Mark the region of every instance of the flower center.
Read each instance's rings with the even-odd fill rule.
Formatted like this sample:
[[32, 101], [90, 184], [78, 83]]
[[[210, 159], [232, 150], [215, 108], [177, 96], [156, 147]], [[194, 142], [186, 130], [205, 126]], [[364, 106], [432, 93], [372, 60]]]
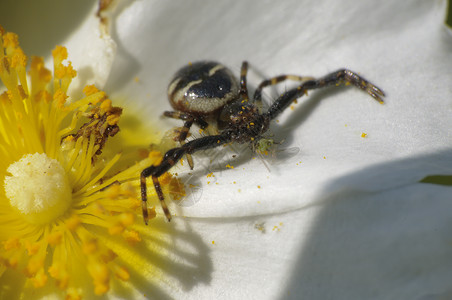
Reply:
[[72, 197], [71, 186], [67, 177], [64, 169], [58, 161], [49, 157], [45, 154], [36, 153], [25, 155], [19, 160], [11, 164], [6, 171], [13, 176], [5, 176], [4, 181], [4, 187], [6, 195], [10, 201], [12, 207], [16, 208], [30, 223], [39, 224], [47, 223], [60, 216], [65, 213], [71, 203]]

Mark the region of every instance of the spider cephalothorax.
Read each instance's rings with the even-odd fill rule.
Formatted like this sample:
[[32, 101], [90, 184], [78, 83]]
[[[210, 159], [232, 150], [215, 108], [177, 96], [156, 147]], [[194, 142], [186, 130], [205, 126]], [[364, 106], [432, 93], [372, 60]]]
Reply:
[[[166, 217], [170, 221], [171, 215], [166, 205], [158, 178], [173, 167], [186, 154], [191, 170], [193, 167], [192, 154], [198, 151], [217, 147], [230, 142], [255, 144], [268, 129], [270, 122], [283, 111], [295, 100], [306, 94], [308, 90], [347, 83], [351, 84], [363, 90], [382, 104], [384, 93], [380, 89], [352, 71], [345, 69], [336, 71], [318, 79], [293, 75], [281, 75], [263, 81], [257, 88], [252, 99], [249, 98], [246, 80], [248, 62], [243, 62], [239, 81], [237, 81], [232, 72], [224, 66], [216, 62], [208, 61], [201, 61], [181, 68], [175, 75], [168, 88], [168, 94], [170, 102], [175, 111], [164, 111], [165, 116], [183, 120], [184, 125], [177, 138], [181, 145], [166, 152], [160, 164], [144, 169], [141, 174], [141, 191], [143, 216], [146, 224], [148, 220], [146, 178], [151, 176], [157, 194]], [[301, 82], [298, 86], [285, 92], [274, 101], [266, 112], [259, 112], [262, 89], [268, 86], [276, 84], [285, 80], [295, 80]], [[203, 136], [185, 143], [189, 130], [194, 123], [204, 130], [213, 121], [217, 122], [219, 134]]]
[[220, 115], [218, 127], [224, 132], [231, 128], [231, 141], [241, 143], [251, 142], [262, 135], [268, 128], [270, 119], [266, 118], [264, 115], [260, 115], [257, 106], [247, 101], [242, 102], [234, 102], [224, 107]]

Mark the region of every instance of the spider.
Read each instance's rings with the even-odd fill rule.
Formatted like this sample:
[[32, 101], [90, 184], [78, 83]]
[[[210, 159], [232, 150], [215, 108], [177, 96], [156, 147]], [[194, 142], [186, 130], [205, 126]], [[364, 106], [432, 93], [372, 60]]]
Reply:
[[[248, 63], [244, 61], [241, 67], [240, 78], [238, 82], [232, 72], [220, 63], [212, 61], [200, 61], [181, 68], [174, 76], [168, 87], [168, 97], [171, 105], [175, 111], [165, 111], [163, 116], [184, 120], [184, 125], [180, 130], [176, 140], [180, 142], [180, 146], [169, 150], [165, 154], [160, 164], [148, 167], [143, 170], [140, 177], [143, 219], [146, 225], [148, 221], [146, 177], [151, 177], [162, 208], [167, 220], [171, 221], [171, 215], [165, 201], [159, 181], [159, 177], [172, 168], [186, 154], [190, 168], [193, 169], [193, 161], [190, 155], [198, 151], [217, 147], [231, 142], [242, 143], [249, 143], [255, 147], [269, 127], [269, 123], [289, 106], [292, 102], [306, 94], [308, 90], [312, 90], [343, 83], [351, 84], [363, 90], [382, 104], [384, 95], [383, 91], [354, 72], [347, 69], [341, 69], [318, 79], [293, 75], [281, 75], [262, 81], [256, 89], [252, 100], [249, 99], [247, 84]], [[288, 90], [279, 96], [264, 113], [259, 111], [262, 99], [262, 89], [286, 80], [292, 80], [302, 82], [296, 87]], [[185, 143], [187, 136], [192, 125], [196, 124], [203, 130], [216, 121], [218, 129], [218, 133], [197, 138]]]

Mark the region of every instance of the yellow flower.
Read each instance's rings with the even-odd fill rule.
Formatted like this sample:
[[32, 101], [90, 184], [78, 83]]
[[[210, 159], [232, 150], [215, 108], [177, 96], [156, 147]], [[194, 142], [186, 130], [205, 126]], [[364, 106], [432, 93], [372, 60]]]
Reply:
[[[39, 296], [55, 294], [71, 299], [89, 298], [93, 294], [104, 295], [115, 281], [127, 281], [131, 275], [123, 262], [132, 260], [139, 265], [152, 263], [134, 252], [140, 246], [162, 248], [143, 240], [143, 235], [157, 237], [162, 234], [151, 226], [145, 227], [141, 216], [141, 204], [137, 193], [139, 172], [160, 158], [160, 154], [152, 153], [142, 160], [136, 154], [135, 161], [141, 161], [122, 171], [116, 166], [124, 164], [119, 153], [109, 156], [102, 153], [108, 139], [119, 132], [118, 122], [123, 109], [114, 106], [105, 93], [92, 86], [84, 87], [85, 98], [76, 100], [67, 95], [68, 88], [76, 73], [67, 59], [67, 50], [59, 45], [53, 52], [54, 66], [53, 74], [44, 67], [43, 58], [33, 56], [27, 78], [26, 69], [27, 59], [19, 45], [17, 34], [6, 32], [0, 26], [0, 77], [7, 90], [0, 95], [0, 176], [3, 180], [4, 188], [0, 190], [0, 298]], [[167, 175], [167, 180], [163, 180], [165, 192], [183, 193], [181, 186]], [[156, 217], [155, 209], [150, 209], [149, 213], [152, 218]]]

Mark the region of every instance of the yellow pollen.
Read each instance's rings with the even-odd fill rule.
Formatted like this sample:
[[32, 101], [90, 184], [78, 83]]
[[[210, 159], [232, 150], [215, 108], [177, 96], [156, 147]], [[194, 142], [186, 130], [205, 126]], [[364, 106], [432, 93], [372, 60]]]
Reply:
[[61, 289], [65, 289], [67, 287], [69, 279], [69, 275], [67, 272], [59, 262], [55, 262], [49, 267], [48, 271], [51, 276], [52, 277], [56, 280], [57, 284]]
[[[139, 233], [133, 230], [125, 230], [122, 235], [125, 239], [125, 240], [131, 244], [134, 244], [141, 241], [141, 237], [140, 237]], [[154, 211], [154, 215], [150, 214], [150, 216], [155, 217], [155, 209]]]
[[122, 213], [120, 216], [120, 222], [125, 226], [130, 226], [135, 223], [135, 218], [134, 214], [130, 213]]
[[83, 93], [87, 96], [89, 96], [95, 94], [100, 91], [93, 85], [88, 85], [83, 89]]
[[124, 281], [125, 281], [129, 280], [130, 276], [129, 272], [124, 268], [119, 266], [115, 266], [115, 275], [120, 279]]
[[35, 256], [33, 258], [29, 260], [27, 265], [26, 270], [27, 275], [29, 275], [36, 274], [44, 265], [44, 260]]
[[58, 108], [62, 109], [63, 108], [67, 98], [67, 95], [61, 90], [57, 90], [53, 97], [55, 102], [56, 102]]
[[77, 215], [73, 215], [73, 216], [67, 219], [65, 223], [67, 228], [72, 231], [73, 231], [78, 227], [81, 222], [80, 218]]
[[[50, 71], [44, 66], [44, 62], [42, 57], [39, 57], [33, 56], [31, 62], [31, 67], [29, 73], [31, 77], [32, 75], [32, 80], [34, 80], [38, 79], [44, 82], [50, 82], [52, 75]], [[33, 76], [37, 76], [34, 79]]]
[[110, 125], [116, 125], [118, 122], [120, 118], [120, 116], [115, 114], [113, 115], [111, 115], [107, 117], [107, 123]]
[[43, 287], [46, 285], [48, 278], [48, 276], [44, 273], [44, 269], [40, 269], [39, 271], [32, 279], [33, 286], [36, 288]]
[[17, 86], [19, 94], [22, 99], [24, 99], [28, 96], [25, 91], [22, 85], [19, 85]]
[[29, 256], [36, 254], [40, 248], [40, 244], [38, 243], [31, 243], [28, 241], [26, 241], [25, 246], [27, 250]]
[[109, 288], [109, 272], [107, 266], [104, 264], [99, 263], [95, 262], [96, 263], [93, 263], [88, 266], [88, 270], [94, 281], [95, 289], [95, 294], [100, 295], [101, 295], [107, 292]]
[[163, 174], [160, 178], [160, 183], [164, 185], [166, 185], [170, 183], [172, 179], [172, 178], [171, 174], [167, 173]]
[[13, 49], [18, 47], [19, 46], [18, 35], [14, 33], [11, 32], [7, 32], [7, 33], [3, 35], [4, 47], [8, 49]]
[[105, 111], [107, 112], [111, 110], [112, 108], [112, 101], [110, 99], [106, 99], [100, 104], [100, 108]]
[[68, 55], [67, 50], [65, 47], [60, 46], [56, 46], [54, 50], [52, 52], [53, 57], [56, 62], [60, 63], [64, 60], [67, 59]]
[[54, 246], [60, 244], [62, 240], [62, 233], [58, 231], [57, 231], [50, 233], [47, 237], [47, 241], [49, 244]]
[[155, 218], [156, 216], [156, 212], [155, 207], [151, 207], [153, 208], [148, 208], [148, 213], [149, 219]]
[[21, 48], [17, 49], [12, 57], [11, 64], [11, 66], [12, 68], [25, 67], [26, 65], [27, 58], [23, 52]]
[[5, 250], [17, 249], [21, 246], [19, 240], [16, 238], [12, 238], [8, 240], [4, 242], [3, 241], [3, 246]]
[[108, 229], [110, 235], [118, 235], [122, 233], [124, 229], [124, 227], [120, 224], [117, 224], [110, 226]]
[[91, 239], [84, 242], [82, 248], [83, 248], [83, 252], [88, 255], [88, 254], [92, 254], [95, 253], [98, 249], [98, 247], [97, 240], [93, 239]]
[[1, 104], [6, 105], [11, 103], [11, 100], [10, 100], [7, 92], [2, 92], [4, 93], [0, 94], [0, 100]]

